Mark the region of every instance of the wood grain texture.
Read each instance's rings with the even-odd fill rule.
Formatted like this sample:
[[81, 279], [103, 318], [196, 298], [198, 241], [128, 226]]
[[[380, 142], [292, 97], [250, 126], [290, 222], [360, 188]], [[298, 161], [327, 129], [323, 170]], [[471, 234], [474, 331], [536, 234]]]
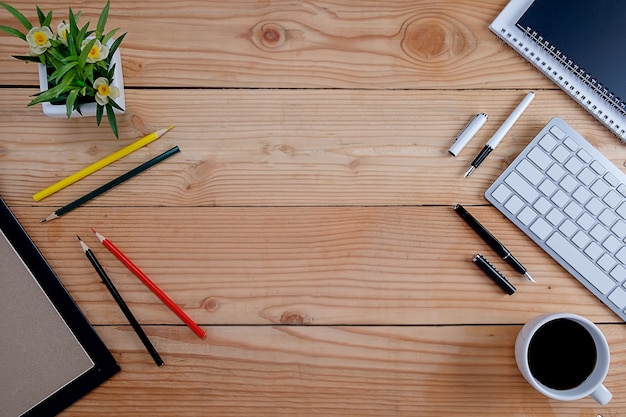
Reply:
[[[231, 416], [319, 415], [328, 416], [411, 416], [420, 415], [471, 416], [588, 415], [625, 416], [626, 400], [618, 396], [606, 407], [598, 406], [589, 398], [574, 402], [549, 400], [536, 392], [520, 377], [515, 364], [513, 346], [520, 326], [404, 327], [301, 327], [297, 326], [235, 327], [230, 326], [211, 328], [205, 341], [200, 341], [191, 333], [179, 328], [155, 327], [147, 326], [147, 331], [164, 358], [165, 366], [157, 369], [147, 356], [129, 327], [109, 327], [97, 329], [119, 360], [124, 371], [111, 383], [105, 384], [69, 410], [65, 416], [82, 416], [88, 414], [131, 416], [141, 415], [168, 416], [226, 415]], [[622, 325], [601, 325], [615, 351], [612, 367], [607, 378], [607, 386], [616, 388], [625, 384], [623, 372], [626, 340]]]
[[[200, 324], [289, 324], [322, 325], [349, 324], [434, 324], [443, 325], [503, 323], [520, 324], [541, 313], [571, 309], [596, 321], [615, 322], [621, 321], [550, 258], [491, 207], [471, 207], [472, 212], [501, 239], [529, 269], [539, 283], [533, 284], [525, 280], [498, 257], [453, 211], [451, 205], [440, 207], [375, 207], [167, 208], [136, 208], [114, 207], [78, 210], [47, 224], [38, 223], [47, 213], [40, 209], [16, 209], [16, 213], [92, 322], [99, 324], [126, 322], [80, 250], [75, 235], [79, 234], [92, 248], [140, 319], [152, 323], [181, 324], [173, 314], [91, 236], [90, 226], [104, 234], [121, 249]], [[470, 261], [477, 252], [485, 253], [518, 288], [518, 292], [509, 298]]]
[[[122, 46], [125, 83], [130, 86], [154, 87], [351, 88], [429, 88], [446, 89], [471, 88], [555, 88], [534, 71], [520, 71], [528, 66], [486, 29], [505, 4], [505, 0], [466, 2], [462, 0], [431, 1], [419, 0], [366, 1], [357, 3], [337, 1], [204, 1], [149, 0], [128, 2], [112, 1], [109, 28], [119, 27], [128, 34]], [[3, 34], [0, 46], [0, 78], [3, 84], [33, 85], [35, 66], [26, 67], [10, 57], [26, 53], [25, 43]], [[83, 11], [83, 20], [95, 22], [104, 2], [83, 2], [72, 0], [60, 4], [48, 1], [36, 2], [44, 10], [54, 10], [59, 19], [67, 17], [67, 6]], [[35, 9], [32, 1], [20, 0], [10, 2], [35, 22]], [[0, 13], [0, 24], [14, 26], [14, 20], [6, 13]]]
[[[115, 141], [107, 125], [97, 129], [93, 120], [51, 120], [42, 117], [39, 108], [24, 109], [26, 97], [22, 89], [6, 89], [0, 104], [5, 111], [0, 139], [0, 184], [11, 204], [31, 204], [33, 194], [150, 132], [174, 124], [176, 128], [148, 147], [40, 202], [54, 210], [174, 145], [180, 145], [181, 154], [95, 201], [94, 205], [128, 204], [179, 206], [209, 205], [214, 206], [296, 206], [453, 204], [460, 201], [469, 204], [482, 204], [484, 190], [555, 113], [554, 108], [620, 167], [626, 162], [626, 149], [601, 125], [560, 91], [537, 91], [537, 98], [503, 142], [470, 178], [463, 180], [462, 175], [476, 154], [524, 95], [525, 91], [432, 91], [276, 90], [177, 90], [137, 91], [128, 97], [128, 113], [119, 119], [122, 139]], [[452, 158], [447, 151], [455, 137], [472, 115], [481, 111], [490, 115], [489, 121], [458, 157]]]

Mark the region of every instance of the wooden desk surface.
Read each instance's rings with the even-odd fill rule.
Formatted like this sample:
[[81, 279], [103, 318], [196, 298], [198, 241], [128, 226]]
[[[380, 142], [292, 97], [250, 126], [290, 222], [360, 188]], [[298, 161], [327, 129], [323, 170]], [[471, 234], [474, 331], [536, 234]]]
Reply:
[[[408, 416], [626, 416], [626, 326], [617, 317], [483, 199], [485, 189], [551, 117], [561, 115], [620, 167], [626, 165], [626, 146], [489, 31], [488, 25], [505, 5], [506, 0], [274, 1], [112, 1], [109, 28], [120, 27], [129, 34], [121, 48], [128, 110], [119, 120], [121, 139], [116, 141], [107, 126], [96, 128], [94, 120], [49, 119], [37, 107], [25, 108], [36, 90], [36, 67], [14, 60], [10, 55], [25, 54], [25, 43], [2, 34], [0, 40], [0, 195], [5, 199], [118, 360], [123, 372], [67, 410], [63, 416], [274, 416], [345, 415]], [[521, 325], [539, 313], [565, 311], [581, 314], [601, 325], [613, 352], [606, 384], [615, 397], [606, 408], [588, 398], [568, 403], [550, 400], [535, 392], [519, 375], [512, 350]], [[470, 262], [474, 254], [491, 250], [451, 211], [454, 203], [463, 203], [514, 252], [539, 282], [528, 283], [492, 255], [519, 290], [509, 298]], [[96, 228], [118, 245], [209, 333], [201, 341], [93, 238], [88, 227]], [[90, 244], [167, 363], [158, 369], [76, 244], [76, 233]], [[151, 145], [40, 202], [34, 203], [32, 194], [150, 132], [171, 125], [176, 128]], [[176, 144], [182, 153], [66, 216], [46, 224], [39, 224], [50, 212]], [[496, 151], [467, 180], [461, 176], [477, 152], [530, 89], [538, 96]], [[446, 153], [459, 129], [477, 112], [487, 112], [490, 121], [457, 158]], [[68, 4], [94, 22], [104, 2], [69, 2], [39, 1], [40, 8], [66, 18]], [[35, 1], [10, 2], [35, 19]], [[13, 26], [13, 19], [3, 10], [0, 23]]]

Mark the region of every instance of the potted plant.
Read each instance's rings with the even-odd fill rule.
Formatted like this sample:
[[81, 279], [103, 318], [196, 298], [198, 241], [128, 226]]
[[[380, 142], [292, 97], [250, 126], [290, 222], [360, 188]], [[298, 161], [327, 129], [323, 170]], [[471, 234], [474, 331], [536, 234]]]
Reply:
[[80, 28], [78, 22], [81, 12], [74, 13], [70, 7], [68, 21], [62, 21], [57, 24], [56, 31], [52, 30], [52, 10], [46, 14], [37, 6], [38, 26], [34, 25], [20, 12], [8, 4], [0, 2], [0, 6], [16, 18], [27, 32], [0, 25], [0, 30], [26, 41], [30, 49], [30, 55], [14, 57], [20, 60], [38, 63], [41, 92], [35, 95], [29, 106], [42, 103], [46, 116], [80, 116], [95, 115], [98, 127], [105, 112], [114, 136], [119, 137], [116, 117], [116, 113], [123, 112], [125, 103], [119, 47], [126, 34], [113, 38], [119, 28], [104, 33], [109, 12], [110, 2], [109, 0], [101, 13], [95, 30], [90, 30], [88, 22]]

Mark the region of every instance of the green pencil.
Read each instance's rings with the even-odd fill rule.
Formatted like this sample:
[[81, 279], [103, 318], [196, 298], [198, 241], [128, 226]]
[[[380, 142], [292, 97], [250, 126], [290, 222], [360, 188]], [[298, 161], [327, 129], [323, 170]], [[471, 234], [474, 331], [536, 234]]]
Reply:
[[94, 198], [119, 185], [162, 161], [179, 152], [181, 150], [176, 146], [142, 164], [128, 172], [122, 175], [66, 205], [58, 209], [43, 220], [42, 223], [53, 220], [71, 211]]

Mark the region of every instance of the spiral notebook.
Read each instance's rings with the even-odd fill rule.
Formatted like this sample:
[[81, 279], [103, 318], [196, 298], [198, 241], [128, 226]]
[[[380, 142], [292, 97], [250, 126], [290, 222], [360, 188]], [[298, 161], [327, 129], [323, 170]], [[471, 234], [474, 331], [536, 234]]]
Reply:
[[623, 28], [626, 17], [626, 1], [622, 0], [569, 0], [565, 2], [557, 0], [511, 0], [490, 26], [491, 30], [556, 84], [623, 141], [626, 141], [626, 49], [626, 32]]

